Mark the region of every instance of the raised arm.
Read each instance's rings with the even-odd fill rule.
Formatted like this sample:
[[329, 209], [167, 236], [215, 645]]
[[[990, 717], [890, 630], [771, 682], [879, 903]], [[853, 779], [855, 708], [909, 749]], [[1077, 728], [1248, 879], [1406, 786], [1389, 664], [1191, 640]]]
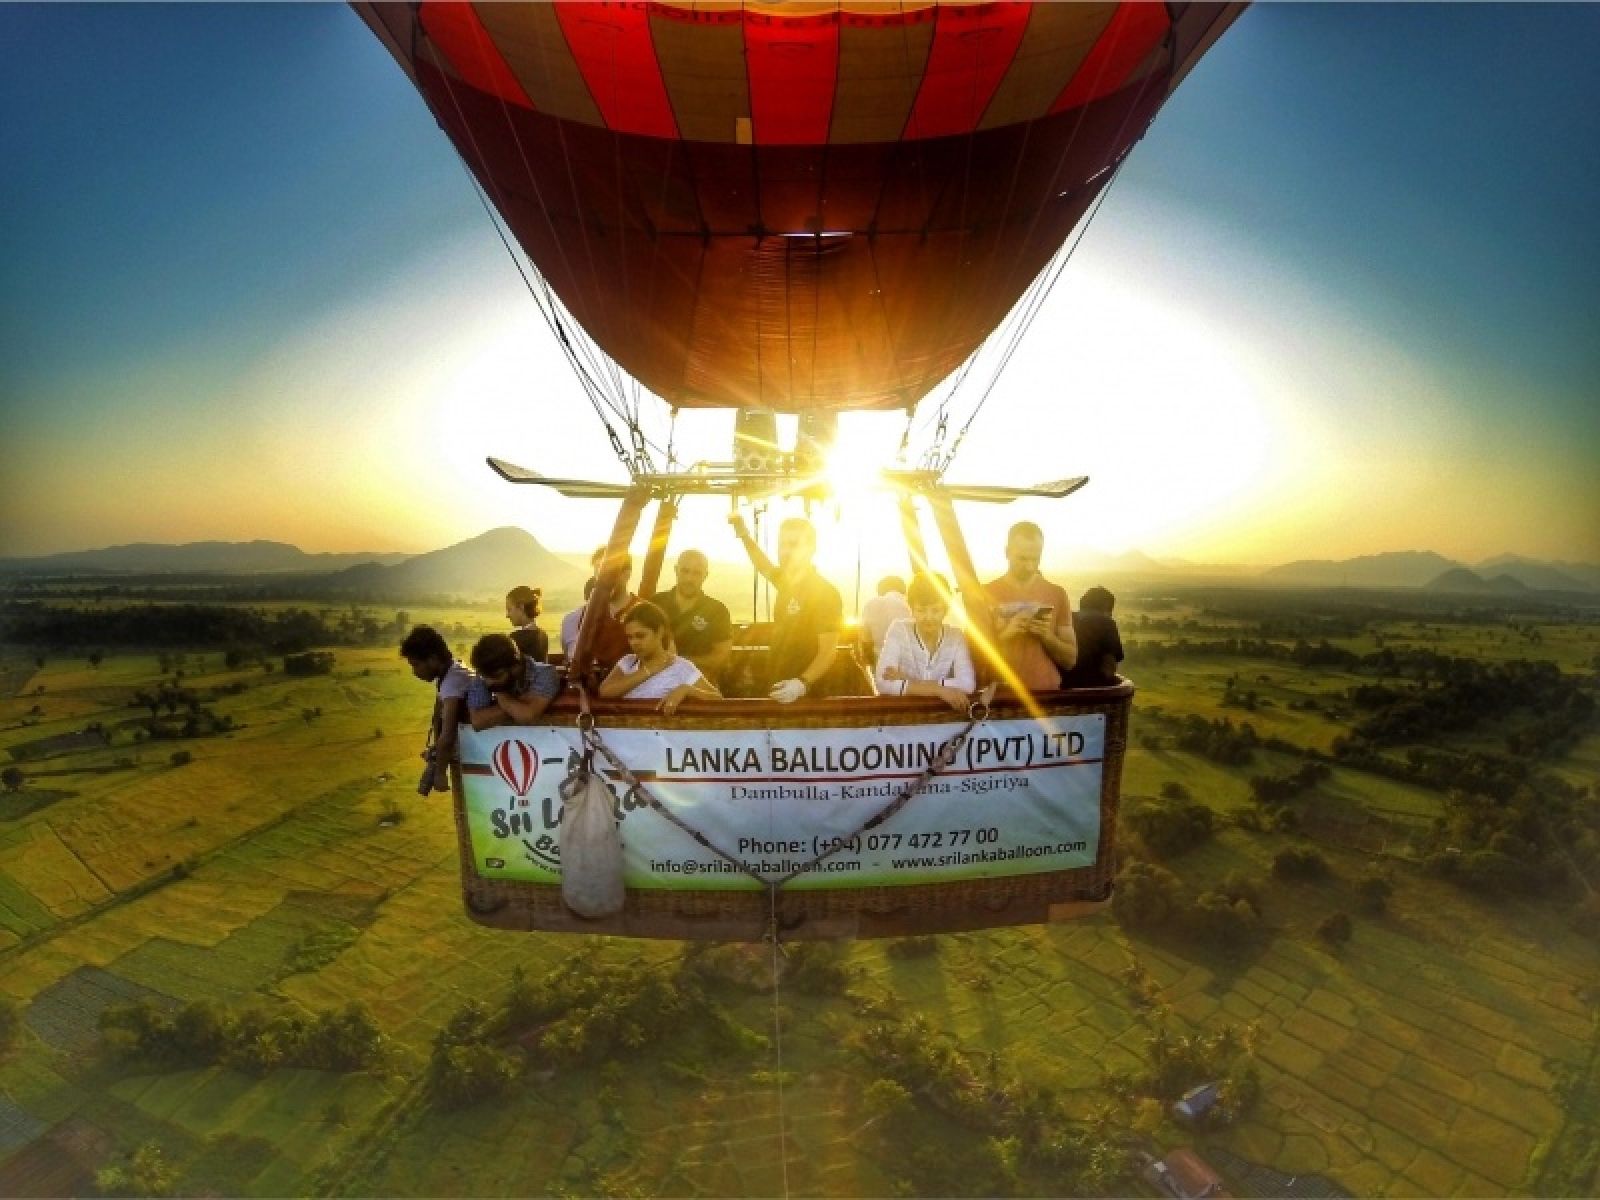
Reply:
[[752, 536], [742, 514], [734, 511], [728, 518], [731, 526], [741, 542], [752, 565], [758, 573], [771, 582], [778, 583], [778, 567], [766, 554]]

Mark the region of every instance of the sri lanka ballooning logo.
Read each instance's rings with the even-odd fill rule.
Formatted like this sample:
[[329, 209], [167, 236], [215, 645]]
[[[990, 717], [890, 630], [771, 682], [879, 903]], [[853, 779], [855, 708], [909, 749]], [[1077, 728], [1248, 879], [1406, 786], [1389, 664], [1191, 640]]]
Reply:
[[[535, 748], [520, 739], [509, 738], [496, 746], [489, 761], [493, 774], [508, 790], [504, 806], [491, 809], [489, 816], [494, 836], [501, 839], [517, 838], [526, 850], [529, 861], [537, 865], [553, 869], [559, 866], [559, 844], [549, 831], [559, 825], [559, 810], [552, 812], [552, 802], [547, 798], [544, 805], [543, 829], [537, 830], [530, 794], [539, 773], [539, 757]], [[505, 859], [494, 857], [485, 860], [485, 866], [492, 869], [504, 869]]]
[[520, 739], [513, 738], [502, 742], [496, 747], [491, 757], [491, 765], [494, 773], [511, 791], [507, 807], [526, 809], [529, 805], [528, 794], [538, 774], [538, 756], [534, 749]]

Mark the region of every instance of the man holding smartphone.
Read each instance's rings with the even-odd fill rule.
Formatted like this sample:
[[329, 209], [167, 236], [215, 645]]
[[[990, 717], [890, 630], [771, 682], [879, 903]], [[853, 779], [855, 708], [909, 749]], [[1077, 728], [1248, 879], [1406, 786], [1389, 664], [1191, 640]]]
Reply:
[[1001, 672], [1003, 682], [1032, 691], [1048, 691], [1060, 688], [1060, 673], [1076, 664], [1077, 651], [1070, 601], [1064, 588], [1045, 579], [1039, 569], [1044, 543], [1043, 531], [1033, 522], [1019, 522], [1009, 530], [1006, 546], [1008, 573], [985, 586], [996, 620], [997, 645], [1007, 670]]

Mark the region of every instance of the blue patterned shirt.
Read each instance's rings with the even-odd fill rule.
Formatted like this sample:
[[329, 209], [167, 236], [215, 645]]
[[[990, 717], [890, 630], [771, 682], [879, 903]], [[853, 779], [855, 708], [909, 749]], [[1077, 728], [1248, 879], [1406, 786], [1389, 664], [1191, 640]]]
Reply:
[[[516, 693], [520, 696], [530, 695], [547, 699], [553, 699], [560, 694], [563, 684], [561, 673], [554, 666], [525, 657], [525, 671], [522, 685]], [[470, 712], [497, 706], [487, 684], [477, 675], [472, 676], [466, 695], [466, 702]]]

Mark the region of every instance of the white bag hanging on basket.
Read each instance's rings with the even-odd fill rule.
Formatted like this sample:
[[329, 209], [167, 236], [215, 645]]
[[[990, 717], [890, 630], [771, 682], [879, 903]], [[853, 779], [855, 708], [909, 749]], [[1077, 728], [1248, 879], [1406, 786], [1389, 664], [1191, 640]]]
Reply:
[[578, 916], [595, 919], [613, 916], [622, 910], [625, 898], [620, 833], [613, 812], [613, 799], [603, 779], [586, 762], [574, 769], [560, 787], [563, 805], [559, 835], [563, 902]]

